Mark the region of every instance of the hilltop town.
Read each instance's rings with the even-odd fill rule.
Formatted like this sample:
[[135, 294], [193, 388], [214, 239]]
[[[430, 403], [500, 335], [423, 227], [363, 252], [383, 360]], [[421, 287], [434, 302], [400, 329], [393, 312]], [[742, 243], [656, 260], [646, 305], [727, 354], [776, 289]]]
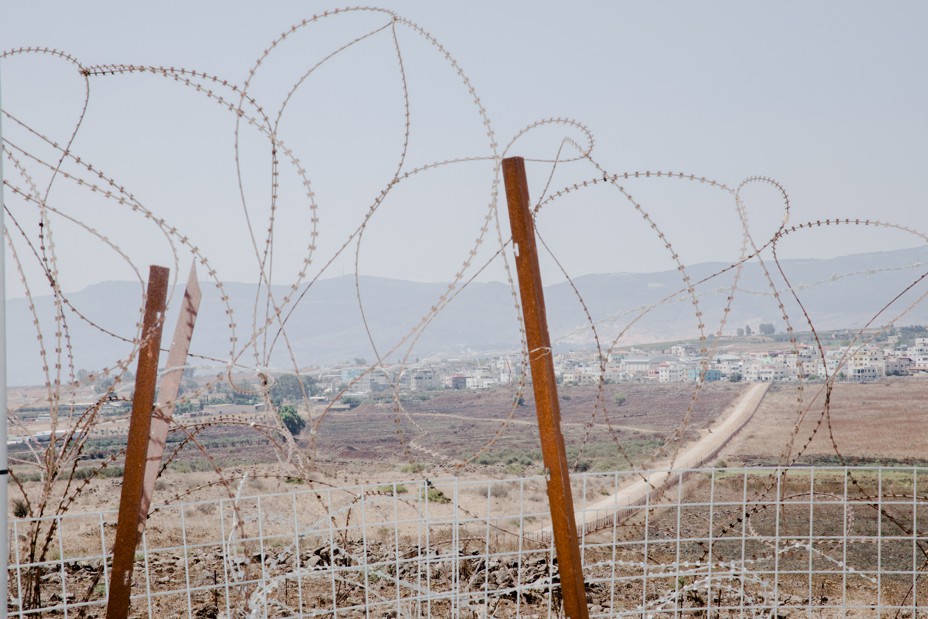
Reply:
[[[624, 348], [604, 355], [591, 351], [554, 352], [555, 374], [559, 383], [567, 385], [594, 385], [601, 380], [608, 384], [622, 382], [691, 383], [699, 381], [764, 382], [822, 381], [832, 376], [841, 381], [864, 382], [879, 380], [888, 376], [905, 376], [928, 372], [928, 329], [920, 326], [903, 327], [885, 332], [873, 332], [855, 340], [851, 331], [833, 331], [819, 335], [823, 356], [810, 333], [791, 338], [770, 332], [773, 326], [761, 325], [767, 333], [755, 335], [750, 329], [744, 335], [710, 339], [703, 348], [698, 341]], [[314, 382], [314, 392], [319, 400], [341, 392], [346, 399], [372, 397], [397, 388], [401, 393], [440, 390], [488, 390], [518, 382], [521, 369], [521, 356], [513, 353], [467, 359], [429, 359], [397, 369], [388, 365], [372, 370], [366, 362], [313, 369], [306, 373]]]

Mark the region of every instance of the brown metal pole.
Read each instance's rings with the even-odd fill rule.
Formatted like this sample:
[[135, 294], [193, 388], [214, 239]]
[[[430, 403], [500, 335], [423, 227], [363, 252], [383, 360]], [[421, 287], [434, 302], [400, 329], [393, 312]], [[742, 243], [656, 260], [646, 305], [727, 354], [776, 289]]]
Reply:
[[565, 445], [561, 431], [559, 406], [549, 334], [524, 162], [521, 156], [503, 159], [502, 164], [526, 334], [543, 458], [547, 474], [547, 490], [565, 614], [571, 619], [588, 619], [588, 611]]
[[107, 619], [127, 619], [130, 604], [131, 582], [135, 551], [139, 538], [139, 515], [155, 394], [163, 322], [168, 283], [169, 269], [151, 265], [150, 270], [142, 332], [142, 344], [139, 352], [132, 412], [125, 461], [124, 474], [113, 554], [113, 561], [106, 615]]

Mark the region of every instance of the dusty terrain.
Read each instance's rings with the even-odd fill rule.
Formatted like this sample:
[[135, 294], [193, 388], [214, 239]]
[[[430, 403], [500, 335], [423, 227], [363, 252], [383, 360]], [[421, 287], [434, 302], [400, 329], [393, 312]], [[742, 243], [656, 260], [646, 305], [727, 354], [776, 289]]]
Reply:
[[[530, 389], [525, 392], [522, 406], [513, 406], [513, 390], [500, 389], [486, 392], [425, 392], [414, 398], [403, 399], [398, 408], [394, 402], [366, 403], [348, 412], [330, 413], [320, 429], [317, 440], [321, 460], [380, 461], [422, 461], [426, 464], [455, 463], [474, 458], [476, 465], [514, 474], [540, 471], [541, 461], [533, 398]], [[569, 454], [579, 459], [581, 470], [611, 470], [628, 468], [630, 464], [615, 445], [620, 443], [634, 464], [640, 465], [680, 426], [687, 414], [694, 386], [682, 384], [629, 384], [606, 385], [602, 396], [605, 407], [604, 418], [596, 386], [560, 386], [562, 426]], [[744, 387], [727, 383], [714, 383], [703, 388], [689, 416], [687, 426], [680, 436], [685, 441], [695, 439]]]
[[[863, 384], [851, 383], [836, 383], [831, 395], [829, 411], [825, 416], [825, 386], [820, 383], [807, 384], [800, 393], [796, 385], [773, 385], [752, 420], [719, 457], [730, 465], [744, 464], [753, 465], [792, 462], [799, 464], [928, 464], [928, 453], [925, 449], [928, 435], [928, 380], [917, 377], [904, 377]], [[790, 449], [790, 438], [795, 428], [796, 436]]]
[[[308, 460], [307, 474], [312, 480], [336, 485], [458, 475], [472, 479], [539, 474], [543, 469], [531, 390], [526, 391], [522, 405], [514, 405], [513, 390], [501, 389], [483, 392], [424, 392], [395, 404], [391, 399], [364, 402], [350, 411], [307, 413], [308, 427], [297, 437], [296, 447]], [[606, 385], [599, 405], [600, 391], [594, 386], [563, 386], [560, 391], [563, 426], [569, 457], [576, 470], [603, 471], [628, 469], [646, 463], [675, 430], [681, 430], [675, 446], [697, 439], [746, 386], [720, 383], [705, 385], [691, 410], [685, 430], [680, 427], [691, 406], [693, 386], [680, 384], [659, 385], [643, 384]], [[185, 421], [197, 442], [186, 441], [186, 433], [172, 432], [165, 453], [174, 457], [159, 481], [156, 501], [182, 497], [186, 500], [223, 495], [225, 491], [217, 482], [216, 467], [235, 482], [247, 473], [249, 494], [293, 489], [299, 470], [285, 461], [266, 436], [248, 424], [269, 422], [263, 414], [241, 416], [229, 424], [207, 415]], [[114, 508], [118, 500], [126, 420], [109, 420], [92, 434], [75, 469], [79, 483], [68, 488], [71, 495], [80, 486], [70, 510], [91, 511]], [[30, 495], [40, 491], [42, 475], [27, 444], [10, 446], [10, 464]], [[11, 485], [10, 499], [22, 498], [17, 486]], [[32, 421], [29, 428], [46, 428]], [[66, 480], [70, 467], [61, 474]]]
[[[540, 472], [540, 460], [530, 397], [512, 409], [510, 391], [471, 394], [440, 392], [401, 403], [368, 402], [350, 411], [329, 414], [317, 429], [314, 454], [310, 431], [297, 438], [300, 449], [312, 455], [312, 484], [293, 476], [293, 467], [277, 462], [268, 441], [245, 425], [211, 426], [198, 436], [212, 459], [187, 445], [158, 482], [160, 500], [213, 500], [183, 508], [187, 543], [201, 544], [186, 558], [176, 549], [151, 554], [148, 567], [157, 586], [174, 592], [188, 576], [197, 589], [189, 610], [207, 618], [222, 610], [226, 579], [252, 579], [263, 573], [286, 585], [272, 591], [275, 603], [364, 608], [366, 592], [390, 598], [397, 576], [405, 582], [428, 582], [434, 592], [461, 582], [460, 600], [495, 609], [498, 617], [547, 609], [552, 570], [547, 552], [527, 552], [535, 542], [514, 532], [543, 526], [548, 508], [543, 483], [492, 482], [500, 478]], [[612, 528], [588, 534], [586, 560], [599, 585], [590, 590], [590, 600], [600, 611], [666, 603], [695, 610], [709, 603], [696, 572], [684, 578], [641, 575], [636, 562], [646, 553], [650, 569], [682, 560], [723, 569], [727, 561], [746, 561], [761, 578], [776, 566], [793, 571], [780, 577], [780, 606], [802, 615], [811, 598], [824, 608], [840, 599], [868, 604], [876, 592], [868, 577], [849, 577], [846, 591], [833, 575], [802, 576], [813, 552], [803, 545], [810, 534], [809, 507], [801, 503], [811, 490], [820, 498], [848, 493], [859, 504], [847, 510], [825, 504], [815, 507], [815, 562], [831, 567], [840, 559], [859, 572], [874, 572], [873, 547], [879, 540], [879, 519], [891, 516], [904, 525], [912, 504], [871, 509], [877, 479], [858, 474], [850, 484], [839, 474], [792, 472], [781, 480], [760, 469], [748, 479], [736, 472], [689, 480], [682, 492], [687, 505], [662, 508], [678, 491], [653, 499], [652, 507]], [[607, 385], [605, 417], [596, 410], [595, 387], [569, 387], [561, 390], [565, 436], [578, 469], [629, 468], [612, 440], [616, 437], [635, 464], [654, 463], [658, 447], [678, 428], [688, 409], [692, 390], [688, 385]], [[832, 397], [831, 427], [842, 454], [854, 463], [920, 463], [927, 406], [920, 400], [928, 384], [915, 378], [864, 385], [837, 384]], [[311, 492], [298, 511], [281, 497], [262, 499], [266, 512], [277, 514], [263, 523], [264, 546], [246, 543], [231, 560], [216, 539], [216, 523], [232, 523], [228, 510], [214, 502], [229, 491], [216, 484], [216, 464], [244, 495], [262, 495], [374, 482], [350, 501], [362, 496], [369, 510], [362, 528], [357, 510], [334, 512], [345, 537], [334, 541], [324, 531], [292, 548], [292, 522], [326, 523], [328, 518]], [[718, 458], [730, 464], [775, 464], [786, 447], [797, 418], [797, 387], [772, 386], [750, 421]], [[815, 384], [804, 386], [806, 411], [792, 451], [802, 463], [835, 463], [826, 421], [819, 424], [823, 400]], [[752, 385], [706, 385], [679, 441], [682, 448], [720, 428], [719, 415]], [[80, 559], [42, 576], [47, 600], [53, 600], [62, 577], [77, 600], [92, 588], [90, 599], [101, 600], [99, 561]], [[883, 542], [882, 569], [901, 569], [899, 577], [884, 576], [880, 590], [885, 602], [908, 604], [904, 570], [911, 568], [915, 548], [909, 540]], [[45, 558], [83, 555], [113, 533], [93, 521], [70, 526]], [[73, 515], [113, 507], [118, 498], [119, 478], [91, 478], [68, 511]], [[179, 509], [168, 507], [149, 521], [150, 545], [176, 546]], [[456, 545], [440, 525], [427, 526], [430, 542], [413, 523], [425, 513], [434, 518], [474, 519], [474, 530], [460, 529]], [[902, 471], [882, 477], [883, 496], [908, 496], [925, 484]], [[590, 504], [615, 492], [611, 475], [586, 479], [573, 490]], [[118, 449], [118, 436], [105, 436], [93, 443], [79, 470], [92, 468]], [[155, 607], [170, 613], [187, 605], [185, 594], [167, 593], [154, 601]], [[795, 549], [777, 553], [772, 548], [772, 534], [795, 537]], [[781, 494], [801, 501], [776, 511], [768, 507], [778, 485]], [[711, 604], [745, 603], [735, 585]], [[396, 505], [410, 510], [407, 525], [389, 525]], [[846, 525], [856, 534], [846, 549], [826, 538], [843, 534]], [[749, 600], [771, 602], [768, 584], [749, 591]], [[472, 481], [458, 489], [446, 480], [455, 472]], [[442, 498], [455, 492], [460, 506], [455, 516]], [[335, 592], [330, 586], [333, 569], [345, 576]], [[299, 591], [286, 574], [303, 569]], [[480, 519], [492, 509], [492, 535]], [[801, 449], [817, 424], [821, 428], [807, 448]], [[426, 486], [425, 478], [435, 479], [435, 500]], [[521, 597], [510, 594], [516, 584], [530, 593]], [[706, 556], [708, 539], [714, 539], [711, 563]], [[436, 601], [430, 612], [441, 614], [444, 602]], [[886, 529], [882, 535], [905, 534], [904, 529]], [[715, 509], [704, 502], [711, 487]], [[40, 481], [29, 481], [27, 491], [37, 491]], [[422, 503], [427, 494], [432, 502], [425, 512]], [[242, 569], [225, 574], [232, 562]], [[374, 572], [358, 568], [375, 563]]]
[[[353, 410], [312, 416], [319, 426], [314, 437], [308, 428], [297, 438], [297, 448], [309, 456], [312, 478], [334, 485], [456, 475], [474, 479], [537, 474], [543, 470], [531, 393], [527, 392], [522, 406], [512, 406], [513, 391], [501, 390], [483, 392], [428, 392], [400, 401], [365, 402]], [[923, 446], [928, 438], [928, 381], [912, 377], [867, 384], [836, 383], [828, 417], [823, 417], [824, 399], [823, 384], [807, 384], [800, 393], [796, 385], [772, 385], [751, 420], [714, 461], [732, 466], [778, 464], [787, 452], [797, 464], [907, 464], [928, 462]], [[679, 428], [690, 404], [692, 385], [625, 384], [605, 386], [603, 415], [596, 387], [562, 386], [560, 392], [565, 439], [574, 470], [605, 471], [654, 464], [660, 446]], [[216, 465], [233, 479], [248, 472], [256, 491], [293, 487], [285, 481], [294, 469], [279, 461], [267, 438], [245, 424], [209, 426], [196, 436], [211, 458], [190, 444], [183, 445], [158, 485], [189, 497], [210, 496], [221, 489], [197, 490], [215, 480]], [[106, 473], [90, 480], [71, 509], [94, 510], [113, 507], [118, 499], [121, 435], [115, 432], [91, 439], [77, 467], [83, 476], [115, 456]], [[706, 435], [709, 427], [748, 385], [717, 383], [704, 386], [678, 444], [682, 447]], [[31, 458], [25, 446], [11, 446], [11, 462], [31, 493], [38, 487], [38, 468], [25, 464]], [[171, 437], [167, 453], [182, 445], [181, 436]], [[794, 427], [798, 428], [792, 447], [788, 444]], [[19, 492], [11, 485], [11, 499]], [[841, 455], [836, 455], [831, 435]]]

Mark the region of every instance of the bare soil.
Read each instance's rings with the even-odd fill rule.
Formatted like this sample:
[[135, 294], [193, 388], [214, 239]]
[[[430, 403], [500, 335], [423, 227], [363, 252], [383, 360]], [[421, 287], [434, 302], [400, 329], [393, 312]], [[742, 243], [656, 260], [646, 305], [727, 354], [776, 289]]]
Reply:
[[[390, 401], [365, 403], [349, 412], [330, 413], [320, 429], [317, 441], [322, 459], [400, 461], [412, 459], [429, 461], [429, 453], [407, 447], [412, 442], [434, 453], [434, 460], [463, 461], [479, 453], [488, 455], [484, 464], [493, 464], [515, 458], [524, 464], [529, 460], [540, 464], [539, 440], [532, 393], [527, 389], [521, 405], [514, 405], [514, 392], [506, 388], [484, 392], [425, 392], [396, 404]], [[640, 464], [686, 420], [686, 426], [680, 435], [682, 440], [693, 440], [718, 416], [744, 387], [728, 383], [706, 384], [693, 404], [694, 385], [684, 384], [628, 384], [606, 385], [602, 393], [594, 386], [560, 386], [562, 428], [568, 449], [577, 455], [586, 449], [601, 453], [608, 450], [607, 445], [623, 444], [635, 453], [634, 464]], [[612, 461], [588, 462], [588, 469], [629, 468], [617, 447]]]

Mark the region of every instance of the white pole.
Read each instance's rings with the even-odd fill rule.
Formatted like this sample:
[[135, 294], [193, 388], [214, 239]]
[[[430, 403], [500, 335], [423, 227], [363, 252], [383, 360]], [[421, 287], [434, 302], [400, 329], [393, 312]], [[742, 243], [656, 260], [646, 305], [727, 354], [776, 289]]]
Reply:
[[4, 207], [3, 167], [4, 151], [2, 137], [2, 114], [0, 114], [0, 592], [4, 593], [0, 607], [0, 619], [7, 619], [7, 606], [9, 597], [8, 578], [9, 545], [8, 500], [8, 487], [7, 432], [8, 411], [7, 406], [6, 345], [5, 243], [3, 234], [4, 222]]

